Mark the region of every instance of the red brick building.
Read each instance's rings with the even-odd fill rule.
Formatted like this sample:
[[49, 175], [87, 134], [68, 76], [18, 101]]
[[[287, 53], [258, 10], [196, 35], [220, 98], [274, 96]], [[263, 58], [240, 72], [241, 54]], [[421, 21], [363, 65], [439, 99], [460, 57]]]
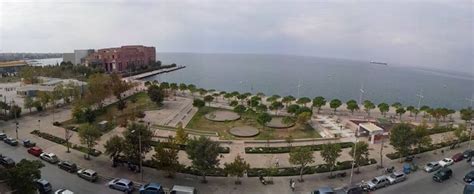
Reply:
[[85, 62], [85, 66], [99, 66], [103, 68], [106, 72], [121, 72], [133, 70], [145, 67], [145, 66], [152, 65], [156, 60], [156, 54], [155, 47], [148, 47], [140, 45], [131, 45], [129, 46], [124, 46], [117, 48], [110, 48], [100, 49], [86, 57]]

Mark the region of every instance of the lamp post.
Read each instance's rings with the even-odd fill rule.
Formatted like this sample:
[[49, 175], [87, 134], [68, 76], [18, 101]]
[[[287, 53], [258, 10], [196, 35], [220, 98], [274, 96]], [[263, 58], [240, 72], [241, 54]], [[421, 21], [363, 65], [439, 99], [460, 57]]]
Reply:
[[355, 157], [357, 149], [358, 137], [357, 139], [358, 135], [357, 137], [358, 133], [357, 135], [359, 129], [357, 128], [355, 132], [355, 141], [354, 145], [353, 156], [352, 155], [353, 159], [352, 164], [350, 177], [349, 184], [350, 186], [352, 183], [353, 174], [355, 163]]
[[[139, 165], [141, 176], [141, 181], [143, 181], [143, 176], [142, 161], [142, 147], [141, 136], [141, 132], [139, 129], [138, 133], [139, 143], [138, 141], [139, 145]], [[134, 133], [137, 131], [133, 130], [132, 133]]]
[[15, 107], [14, 109], [15, 101], [13, 100], [12, 99], [11, 104], [10, 112], [13, 111], [14, 111], [13, 114], [15, 118], [15, 125], [16, 139], [20, 138], [18, 136], [18, 134], [19, 124], [17, 120], [17, 111]]

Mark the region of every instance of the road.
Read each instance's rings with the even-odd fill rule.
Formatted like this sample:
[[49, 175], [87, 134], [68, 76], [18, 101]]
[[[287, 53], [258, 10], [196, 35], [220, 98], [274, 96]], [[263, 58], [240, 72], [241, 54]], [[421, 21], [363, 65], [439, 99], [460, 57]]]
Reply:
[[[75, 174], [66, 172], [66, 171], [59, 169], [57, 165], [50, 164], [44, 161], [45, 167], [41, 168], [42, 178], [48, 180], [51, 184], [53, 188], [53, 191], [64, 188], [80, 194], [84, 193], [91, 194], [115, 194], [124, 193], [118, 191], [112, 190], [107, 187], [105, 182], [102, 180], [96, 183], [91, 183], [85, 180], [80, 178]], [[36, 160], [41, 160], [34, 156], [27, 153], [25, 148], [20, 146], [14, 147], [8, 145], [0, 141], [0, 154], [10, 157], [18, 163], [21, 159]]]
[[462, 194], [465, 184], [463, 180], [464, 176], [469, 172], [474, 169], [464, 160], [449, 166], [453, 171], [453, 177], [445, 181], [440, 183], [433, 181], [432, 177], [435, 173], [427, 173], [421, 170], [409, 175], [407, 180], [401, 183], [394, 185], [375, 191], [374, 193], [387, 194], [397, 194], [401, 193], [406, 194], [418, 194], [422, 193], [437, 194]]

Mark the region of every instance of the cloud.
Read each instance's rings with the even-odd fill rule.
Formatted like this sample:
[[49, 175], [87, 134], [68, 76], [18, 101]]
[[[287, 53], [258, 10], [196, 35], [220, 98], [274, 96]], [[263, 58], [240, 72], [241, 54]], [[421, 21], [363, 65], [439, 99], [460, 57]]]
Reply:
[[450, 69], [470, 70], [474, 73], [473, 56], [474, 34], [472, 2], [468, 1], [320, 1], [286, 1], [282, 0], [270, 1], [219, 1], [215, 0], [197, 1], [143, 1], [119, 0], [86, 1], [78, 0], [56, 1], [5, 1], [0, 4], [0, 52], [16, 51], [39, 52], [68, 52], [77, 48], [96, 48], [118, 46], [126, 44], [156, 45], [157, 51], [208, 52], [276, 53], [336, 57], [370, 60], [382, 60], [390, 63]]

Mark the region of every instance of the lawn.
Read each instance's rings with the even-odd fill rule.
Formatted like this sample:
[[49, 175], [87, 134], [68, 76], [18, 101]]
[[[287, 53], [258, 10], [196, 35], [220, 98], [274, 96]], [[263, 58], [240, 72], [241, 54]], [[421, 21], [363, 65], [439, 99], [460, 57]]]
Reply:
[[[140, 112], [159, 109], [159, 107], [156, 103], [152, 102], [148, 96], [146, 92], [140, 92], [129, 97], [125, 99], [126, 103], [126, 108], [121, 111], [117, 109], [117, 103], [112, 104], [103, 108], [103, 110], [95, 112], [97, 115], [95, 123], [96, 124], [104, 120], [109, 121], [109, 125], [111, 125], [107, 127], [107, 131], [112, 129], [116, 127], [116, 126], [125, 122], [125, 120], [133, 118], [134, 113], [136, 116]], [[65, 126], [79, 126], [85, 123], [77, 123], [73, 118], [62, 123], [64, 127]]]
[[297, 124], [292, 127], [284, 129], [274, 129], [267, 127], [264, 128], [256, 122], [256, 113], [246, 113], [242, 115], [240, 119], [235, 121], [220, 122], [210, 121], [204, 117], [207, 113], [220, 109], [216, 108], [206, 107], [201, 107], [191, 120], [186, 127], [192, 129], [202, 130], [218, 132], [220, 137], [224, 139], [238, 139], [227, 132], [228, 130], [234, 127], [243, 126], [251, 126], [260, 129], [260, 134], [252, 139], [258, 139], [262, 140], [271, 139], [283, 139], [290, 135], [295, 139], [300, 138], [320, 138], [321, 136], [309, 125], [301, 125]]

